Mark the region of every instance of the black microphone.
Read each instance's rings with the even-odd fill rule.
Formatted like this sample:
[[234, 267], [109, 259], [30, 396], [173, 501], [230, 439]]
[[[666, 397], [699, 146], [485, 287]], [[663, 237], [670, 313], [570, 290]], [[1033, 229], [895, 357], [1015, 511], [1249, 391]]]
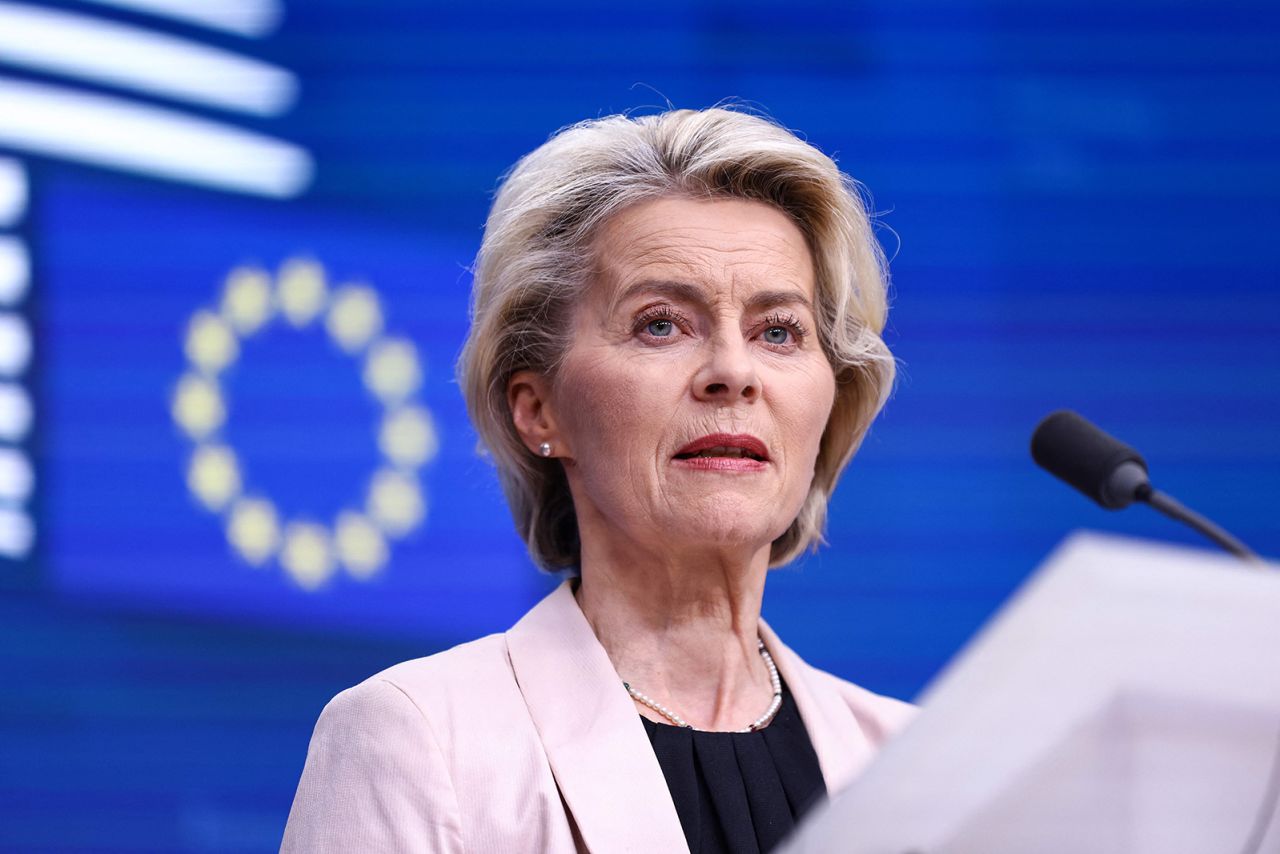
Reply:
[[1037, 464], [1091, 498], [1104, 508], [1113, 510], [1122, 509], [1136, 501], [1145, 503], [1173, 519], [1187, 524], [1229, 552], [1245, 560], [1262, 562], [1260, 558], [1240, 541], [1212, 522], [1151, 485], [1145, 460], [1135, 449], [1105, 432], [1075, 412], [1061, 409], [1044, 418], [1034, 431], [1031, 442], [1031, 455]]
[[1044, 418], [1033, 432], [1030, 453], [1037, 464], [1091, 498], [1106, 509], [1117, 510], [1143, 499], [1140, 493], [1151, 490], [1146, 462], [1136, 450], [1103, 431], [1077, 413], [1067, 410], [1059, 410]]

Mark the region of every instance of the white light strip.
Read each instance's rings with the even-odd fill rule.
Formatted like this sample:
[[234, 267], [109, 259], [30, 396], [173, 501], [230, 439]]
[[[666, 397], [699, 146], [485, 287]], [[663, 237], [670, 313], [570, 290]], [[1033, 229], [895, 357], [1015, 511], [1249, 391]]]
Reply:
[[31, 518], [25, 513], [14, 509], [0, 508], [0, 558], [19, 559], [26, 557], [30, 552], [34, 543], [35, 531]]
[[275, 0], [89, 0], [98, 4], [141, 12], [251, 37], [262, 37], [274, 31], [279, 24], [282, 16], [281, 4]]
[[0, 383], [0, 439], [10, 442], [19, 442], [25, 439], [31, 428], [34, 413], [30, 396], [24, 387], [16, 383]]
[[31, 333], [25, 318], [20, 315], [7, 312], [0, 312], [0, 375], [17, 376], [25, 371], [30, 361], [32, 349]]
[[62, 87], [0, 79], [0, 145], [222, 189], [282, 198], [296, 195], [309, 184], [313, 171], [312, 159], [302, 148], [273, 138], [163, 109], [137, 105], [118, 98], [76, 92]]
[[25, 213], [28, 199], [28, 188], [25, 169], [16, 159], [0, 157], [0, 228], [10, 227], [19, 222]]
[[270, 64], [182, 39], [115, 23], [103, 22], [77, 14], [0, 2], [0, 61], [163, 96], [263, 115], [275, 115], [290, 107], [298, 91], [294, 75]]
[[10, 235], [0, 235], [0, 305], [11, 305], [18, 302], [25, 296], [30, 284], [30, 258], [25, 244], [17, 237]]
[[17, 449], [0, 447], [0, 499], [7, 503], [21, 503], [26, 501], [34, 490], [35, 474], [31, 462], [25, 454]]

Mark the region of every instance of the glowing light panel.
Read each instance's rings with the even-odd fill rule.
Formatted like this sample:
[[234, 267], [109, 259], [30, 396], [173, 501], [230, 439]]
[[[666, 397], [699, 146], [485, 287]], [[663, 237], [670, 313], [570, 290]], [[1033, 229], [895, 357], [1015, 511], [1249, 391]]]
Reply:
[[272, 0], [88, 0], [102, 5], [141, 12], [247, 36], [262, 37], [277, 28], [282, 16], [281, 4]]
[[15, 376], [25, 371], [31, 358], [32, 344], [30, 329], [25, 318], [9, 313], [0, 313], [0, 375]]
[[0, 448], [0, 500], [16, 503], [23, 503], [30, 497], [35, 481], [34, 471], [30, 461], [24, 453], [12, 448]]
[[0, 158], [0, 227], [8, 227], [19, 221], [25, 213], [28, 195], [28, 187], [25, 171], [18, 161], [8, 158]]
[[131, 26], [94, 19], [71, 13], [0, 2], [0, 61], [127, 88], [146, 93], [262, 115], [275, 115], [290, 107], [297, 93], [297, 82], [291, 73], [262, 61], [168, 35], [153, 33]]
[[26, 557], [31, 551], [35, 536], [34, 524], [27, 514], [18, 510], [0, 507], [0, 556], [15, 559]]
[[26, 246], [16, 237], [0, 235], [0, 304], [10, 305], [21, 300], [28, 290], [30, 281], [30, 259]]
[[0, 387], [0, 439], [12, 442], [21, 441], [29, 432], [33, 416], [33, 408], [30, 395], [26, 389], [19, 385], [11, 383], [2, 383]]
[[137, 105], [115, 97], [82, 93], [58, 86], [0, 79], [0, 145], [209, 187], [275, 197], [288, 197], [297, 194], [310, 182], [313, 169], [311, 158], [303, 149], [283, 141], [160, 108]]

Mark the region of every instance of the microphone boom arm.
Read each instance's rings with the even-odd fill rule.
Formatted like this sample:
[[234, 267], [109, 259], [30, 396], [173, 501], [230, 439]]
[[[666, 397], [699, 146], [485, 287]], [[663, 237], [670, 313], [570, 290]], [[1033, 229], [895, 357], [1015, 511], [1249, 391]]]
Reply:
[[1263, 566], [1264, 562], [1261, 557], [1250, 549], [1241, 541], [1212, 521], [1184, 505], [1173, 497], [1148, 485], [1139, 489], [1135, 497], [1170, 518], [1183, 523], [1194, 529], [1227, 551], [1243, 560]]

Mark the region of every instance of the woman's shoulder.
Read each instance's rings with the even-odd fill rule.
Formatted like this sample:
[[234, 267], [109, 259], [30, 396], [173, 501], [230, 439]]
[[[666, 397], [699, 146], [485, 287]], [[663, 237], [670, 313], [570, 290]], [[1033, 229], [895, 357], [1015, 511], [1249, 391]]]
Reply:
[[436, 654], [396, 664], [337, 694], [324, 709], [317, 730], [364, 734], [365, 738], [411, 745], [427, 745], [461, 789], [493, 772], [493, 766], [520, 764], [532, 769], [541, 761], [542, 748], [510, 663], [504, 635], [498, 634], [467, 643]]
[[824, 683], [838, 694], [858, 720], [864, 731], [873, 743], [881, 744], [906, 726], [918, 712], [918, 706], [889, 696], [877, 693], [828, 672], [810, 667], [813, 677]]
[[512, 630], [487, 636], [449, 648], [435, 654], [398, 663], [379, 672], [334, 697], [324, 711], [329, 714], [365, 715], [390, 713], [390, 707], [398, 707], [395, 713], [407, 716], [414, 711], [450, 745], [464, 744], [473, 733], [479, 739], [491, 738], [484, 727], [501, 725], [514, 731], [523, 727], [532, 732], [527, 706], [512, 663], [511, 645], [523, 629], [536, 622], [538, 633], [560, 636], [565, 617], [565, 602], [574, 603], [570, 593], [558, 588], [527, 613]]
[[465, 720], [475, 707], [488, 706], [519, 693], [510, 665], [504, 634], [494, 634], [450, 648], [435, 654], [398, 663], [372, 675], [335, 696], [325, 711], [361, 715], [385, 715], [397, 706], [400, 714], [412, 710], [435, 725], [446, 727], [457, 720]]
[[[343, 850], [517, 850], [524, 839], [535, 850], [573, 850], [568, 822], [555, 820], [561, 808], [559, 796], [542, 747], [511, 668], [504, 635], [492, 635], [433, 655], [396, 664], [337, 694], [324, 708], [316, 725], [286, 833], [284, 851]], [[530, 808], [545, 818], [541, 823], [528, 821]]]

